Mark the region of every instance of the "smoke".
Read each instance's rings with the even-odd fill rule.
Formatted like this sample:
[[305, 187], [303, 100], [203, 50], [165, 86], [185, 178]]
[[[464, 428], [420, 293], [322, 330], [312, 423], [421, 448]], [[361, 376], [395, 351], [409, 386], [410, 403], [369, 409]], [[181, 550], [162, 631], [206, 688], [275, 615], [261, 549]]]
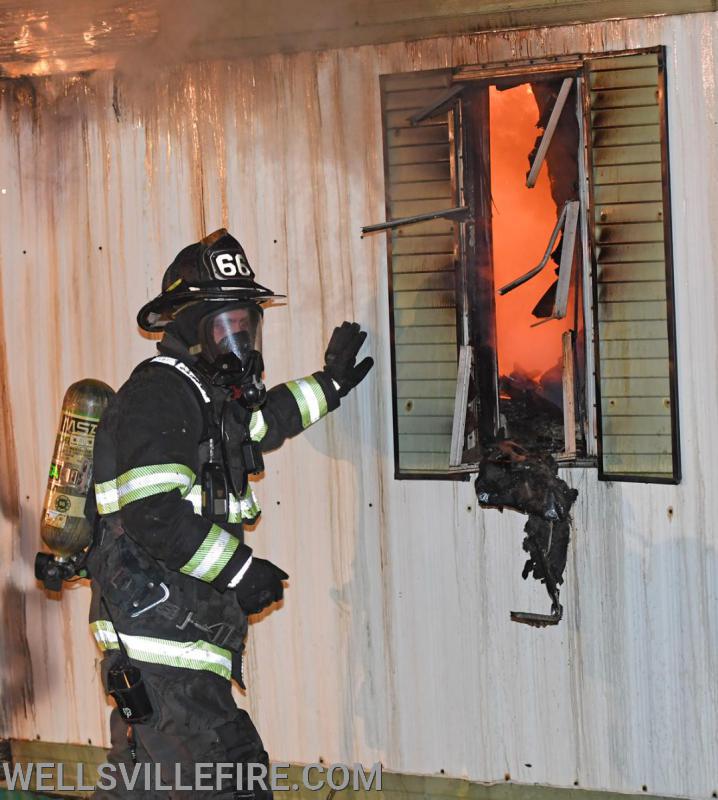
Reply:
[[234, 25], [245, 4], [223, 0], [202, 4], [189, 0], [160, 0], [154, 4], [156, 15], [156, 29], [151, 39], [122, 51], [116, 65], [116, 73], [122, 78], [136, 84], [147, 85], [163, 80], [168, 70], [184, 62], [201, 58], [205, 55], [202, 45], [207, 40], [221, 38], [224, 22], [233, 19]]

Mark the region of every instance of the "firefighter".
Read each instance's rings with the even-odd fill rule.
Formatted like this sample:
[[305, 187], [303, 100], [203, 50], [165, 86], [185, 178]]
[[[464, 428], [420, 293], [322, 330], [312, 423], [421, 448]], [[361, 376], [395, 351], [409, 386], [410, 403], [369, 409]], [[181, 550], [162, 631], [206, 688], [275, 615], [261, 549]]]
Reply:
[[[111, 762], [118, 777], [121, 763], [131, 775], [134, 764], [150, 763], [172, 789], [169, 796], [194, 796], [195, 763], [239, 763], [240, 786], [235, 774], [214, 776], [214, 789], [200, 796], [260, 798], [272, 796], [257, 785], [247, 788], [249, 769], [256, 777], [268, 763], [263, 744], [247, 713], [237, 707], [231, 695], [232, 677], [243, 687], [242, 657], [248, 617], [282, 599], [286, 572], [258, 556], [243, 542], [243, 524], [253, 523], [261, 512], [247, 476], [263, 470], [262, 452], [274, 449], [339, 406], [340, 400], [366, 376], [374, 360], [355, 361], [366, 335], [357, 324], [346, 322], [331, 335], [323, 370], [265, 391], [261, 347], [263, 305], [278, 296], [256, 282], [240, 243], [223, 229], [182, 250], [164, 274], [161, 294], [139, 310], [138, 323], [143, 330], [163, 333], [158, 355], [137, 367], [106, 409], [96, 435], [94, 476], [97, 523], [89, 563], [92, 580], [91, 629], [101, 650], [103, 683], [120, 705], [111, 715]], [[116, 787], [98, 788], [95, 797], [124, 797], [129, 793], [121, 780]], [[153, 786], [131, 796], [168, 796]]]

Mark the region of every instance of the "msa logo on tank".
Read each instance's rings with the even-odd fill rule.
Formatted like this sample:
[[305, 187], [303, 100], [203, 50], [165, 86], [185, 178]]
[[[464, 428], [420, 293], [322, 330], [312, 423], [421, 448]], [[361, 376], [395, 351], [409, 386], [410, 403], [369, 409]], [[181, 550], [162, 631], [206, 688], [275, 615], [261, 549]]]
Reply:
[[94, 421], [87, 420], [68, 415], [65, 430], [67, 433], [77, 435], [85, 435], [93, 437], [95, 435], [98, 423]]
[[253, 273], [246, 260], [244, 254], [238, 251], [221, 251], [211, 253], [210, 260], [214, 277], [219, 280], [237, 278], [254, 278]]

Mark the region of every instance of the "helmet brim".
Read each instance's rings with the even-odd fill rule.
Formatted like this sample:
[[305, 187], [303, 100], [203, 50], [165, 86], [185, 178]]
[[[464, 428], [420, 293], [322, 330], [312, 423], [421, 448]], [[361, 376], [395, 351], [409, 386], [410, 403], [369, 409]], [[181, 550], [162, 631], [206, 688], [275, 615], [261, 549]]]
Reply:
[[163, 293], [152, 299], [141, 308], [137, 315], [137, 323], [140, 328], [148, 332], [161, 332], [173, 320], [173, 313], [183, 306], [200, 301], [205, 302], [229, 303], [236, 302], [252, 302], [260, 306], [274, 299], [283, 299], [286, 295], [276, 294], [267, 288], [255, 283], [250, 287], [243, 283], [228, 282], [221, 287], [193, 286], [185, 285], [175, 291]]

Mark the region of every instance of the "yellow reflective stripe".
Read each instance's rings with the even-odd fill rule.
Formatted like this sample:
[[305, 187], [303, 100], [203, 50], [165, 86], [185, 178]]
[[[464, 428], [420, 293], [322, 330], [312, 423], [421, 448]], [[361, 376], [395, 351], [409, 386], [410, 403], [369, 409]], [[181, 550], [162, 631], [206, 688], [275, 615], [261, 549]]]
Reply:
[[202, 493], [200, 484], [195, 484], [184, 498], [192, 503], [194, 511], [197, 515], [201, 514], [202, 508]]
[[[228, 499], [229, 509], [227, 521], [229, 523], [237, 524], [243, 521], [254, 522], [261, 512], [261, 509], [251, 485], [249, 483], [241, 499], [239, 499], [231, 492]], [[190, 501], [196, 514], [201, 515], [202, 509], [201, 485], [195, 484], [184, 499]]]
[[255, 521], [261, 512], [261, 510], [251, 484], [248, 484], [246, 489], [242, 497], [238, 499], [234, 494], [230, 494], [229, 499], [229, 513], [228, 522], [235, 523], [245, 521], [250, 523]]
[[[231, 679], [232, 655], [230, 651], [202, 640], [190, 642], [179, 642], [164, 639], [120, 633], [121, 640], [130, 658], [145, 662], [189, 669], [210, 671], [227, 679]], [[90, 627], [101, 650], [119, 649], [118, 634], [109, 620], [97, 620]]]
[[190, 560], [180, 568], [180, 572], [208, 582], [213, 581], [227, 564], [239, 546], [239, 540], [214, 523], [205, 538]]
[[95, 485], [96, 500], [99, 513], [104, 514], [116, 512], [126, 505], [137, 500], [178, 489], [184, 497], [194, 482], [195, 474], [190, 468], [182, 464], [171, 463], [151, 465], [130, 469], [116, 478]]
[[297, 403], [301, 416], [303, 428], [306, 428], [328, 413], [327, 401], [319, 382], [312, 376], [290, 381], [286, 385]]
[[99, 620], [90, 624], [91, 630], [100, 649], [103, 651], [110, 649], [119, 649], [118, 638], [114, 628], [110, 622], [105, 620]]
[[268, 431], [268, 426], [261, 410], [257, 410], [251, 415], [249, 429], [250, 437], [253, 441], [258, 442], [262, 440]]

